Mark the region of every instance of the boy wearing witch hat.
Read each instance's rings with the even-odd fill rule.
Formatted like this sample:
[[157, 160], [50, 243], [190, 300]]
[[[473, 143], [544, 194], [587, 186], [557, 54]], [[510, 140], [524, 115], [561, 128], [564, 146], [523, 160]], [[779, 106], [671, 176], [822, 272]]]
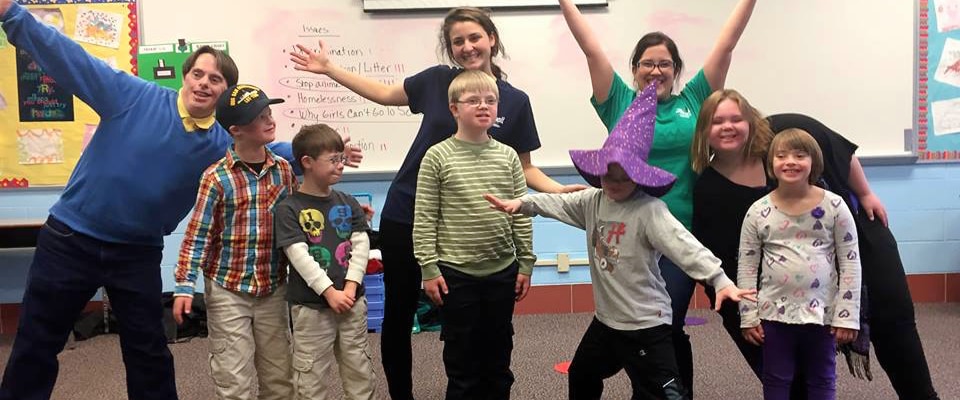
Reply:
[[722, 272], [720, 260], [698, 242], [668, 210], [665, 203], [658, 198], [669, 190], [676, 178], [667, 172], [646, 163], [652, 142], [656, 112], [656, 85], [649, 85], [635, 99], [599, 150], [571, 150], [570, 155], [577, 170], [594, 188], [567, 194], [534, 194], [511, 200], [503, 200], [491, 195], [484, 196], [495, 209], [512, 214], [537, 215], [553, 218], [586, 231], [596, 313], [595, 317], [582, 338], [569, 369], [569, 399], [593, 399], [602, 397], [603, 380], [625, 369], [631, 381], [634, 398], [688, 399], [689, 395], [680, 380], [671, 337], [671, 301], [660, 273], [657, 261], [661, 254], [669, 258], [694, 279], [704, 281], [717, 288], [717, 307], [725, 299], [739, 301], [742, 297], [755, 301], [752, 291], [741, 290]]

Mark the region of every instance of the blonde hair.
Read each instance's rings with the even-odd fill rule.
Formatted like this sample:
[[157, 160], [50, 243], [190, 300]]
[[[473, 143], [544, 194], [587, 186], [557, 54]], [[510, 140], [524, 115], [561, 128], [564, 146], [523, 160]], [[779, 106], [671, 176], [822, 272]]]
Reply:
[[714, 154], [713, 150], [709, 145], [709, 137], [712, 126], [712, 120], [720, 103], [726, 100], [732, 101], [738, 105], [743, 119], [749, 123], [749, 130], [747, 140], [742, 150], [742, 155], [744, 159], [751, 157], [764, 159], [773, 136], [769, 123], [758, 110], [753, 107], [740, 93], [732, 89], [722, 89], [714, 92], [703, 102], [697, 121], [694, 138], [691, 145], [691, 167], [698, 175], [708, 166]]
[[499, 98], [499, 92], [495, 78], [484, 72], [475, 70], [465, 70], [452, 80], [448, 88], [448, 97], [450, 103], [455, 103], [464, 92], [477, 92], [490, 90]]
[[788, 128], [778, 133], [774, 138], [770, 145], [767, 164], [767, 168], [768, 174], [771, 178], [776, 179], [773, 167], [773, 160], [776, 153], [784, 150], [793, 151], [802, 151], [807, 153], [811, 159], [811, 169], [808, 181], [811, 185], [816, 184], [823, 172], [824, 166], [822, 152], [816, 140], [807, 132], [801, 129], [795, 128]]

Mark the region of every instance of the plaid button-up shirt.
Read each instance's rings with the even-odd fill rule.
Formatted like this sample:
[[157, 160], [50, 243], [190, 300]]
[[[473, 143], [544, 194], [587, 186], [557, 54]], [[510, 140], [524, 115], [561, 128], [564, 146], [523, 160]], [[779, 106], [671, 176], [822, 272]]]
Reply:
[[230, 291], [260, 296], [265, 296], [273, 292], [286, 278], [286, 265], [281, 265], [282, 256], [274, 247], [273, 212], [275, 205], [298, 188], [298, 183], [290, 163], [267, 149], [266, 161], [259, 174], [241, 160], [231, 147], [224, 158], [210, 166], [202, 175], [196, 203], [181, 246], [175, 273], [175, 295], [193, 295], [199, 269], [204, 275]]

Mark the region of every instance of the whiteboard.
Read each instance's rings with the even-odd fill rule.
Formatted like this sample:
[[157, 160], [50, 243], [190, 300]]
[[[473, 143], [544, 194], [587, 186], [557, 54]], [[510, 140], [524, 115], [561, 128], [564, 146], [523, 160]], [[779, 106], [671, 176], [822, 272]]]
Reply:
[[[305, 2], [301, 0], [235, 1], [140, 0], [142, 44], [169, 43], [181, 38], [191, 42], [226, 40], [240, 69], [240, 81], [262, 86], [270, 96], [283, 96], [288, 102], [275, 106], [279, 139], [290, 140], [301, 124], [322, 120], [351, 135], [355, 144], [364, 148], [367, 156], [359, 172], [397, 171], [418, 129], [419, 118], [404, 107], [384, 107], [366, 101], [321, 76], [294, 71], [287, 55], [294, 43], [312, 44], [322, 37], [340, 64], [387, 83], [402, 83], [403, 78], [440, 62], [436, 47], [443, 11], [380, 14], [363, 12], [363, 0], [330, 0]], [[813, 115], [861, 146], [860, 155], [903, 155], [904, 129], [912, 127], [914, 2], [901, 0], [806, 0], [802, 1], [760, 1], [734, 55], [726, 86], [740, 90], [762, 113], [799, 112]], [[591, 91], [586, 64], [558, 9], [495, 11], [493, 16], [510, 59], [499, 61], [508, 75], [507, 81], [529, 93], [543, 146], [532, 154], [534, 165], [569, 167], [568, 149], [599, 148], [607, 134], [588, 101]], [[639, 37], [650, 30], [661, 30], [676, 39], [686, 66], [681, 83], [695, 75], [736, 1], [729, 0], [609, 0], [609, 7], [583, 10], [603, 44], [616, 70], [629, 81], [628, 57]]]
[[[365, 11], [388, 11], [418, 9], [448, 9], [452, 7], [468, 6], [479, 7], [542, 7], [557, 6], [556, 0], [363, 0], [363, 4]], [[606, 5], [608, 0], [574, 0], [574, 3], [580, 5]]]

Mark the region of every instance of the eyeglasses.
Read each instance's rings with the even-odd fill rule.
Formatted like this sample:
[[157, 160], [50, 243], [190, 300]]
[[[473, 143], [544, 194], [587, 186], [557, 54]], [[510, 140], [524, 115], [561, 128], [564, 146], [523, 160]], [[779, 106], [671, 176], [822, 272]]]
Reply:
[[662, 71], [672, 70], [674, 67], [674, 62], [670, 60], [664, 60], [657, 62], [650, 60], [643, 60], [637, 63], [639, 68], [647, 71], [651, 71], [655, 68], [658, 68]]
[[489, 107], [497, 106], [499, 99], [495, 97], [489, 97], [482, 99], [477, 97], [473, 97], [465, 100], [459, 101], [459, 100], [455, 103], [466, 104], [473, 107], [479, 107], [482, 103]]
[[349, 157], [344, 153], [338, 153], [326, 159], [330, 162], [330, 163], [336, 165], [341, 164], [345, 164], [349, 161]]

